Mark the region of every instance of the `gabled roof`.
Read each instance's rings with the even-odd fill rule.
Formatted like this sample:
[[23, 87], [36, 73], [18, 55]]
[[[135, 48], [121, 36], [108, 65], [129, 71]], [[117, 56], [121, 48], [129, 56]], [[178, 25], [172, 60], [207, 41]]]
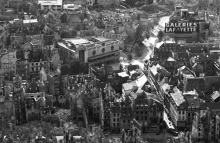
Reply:
[[161, 67], [160, 66], [158, 63], [157, 65], [153, 65], [153, 66], [149, 68], [153, 75], [156, 75], [158, 73], [157, 69]]
[[212, 100], [215, 100], [220, 97], [220, 95], [218, 91], [214, 91], [212, 95], [211, 96]]
[[178, 106], [185, 102], [185, 100], [181, 92], [178, 88], [174, 88], [174, 93], [172, 93], [170, 94], [176, 105]]
[[139, 78], [135, 80], [136, 84], [138, 88], [142, 88], [148, 80], [147, 77], [143, 74], [139, 77], [137, 77]]
[[137, 88], [136, 82], [132, 81], [134, 82], [126, 83], [125, 83], [122, 85], [125, 91], [132, 90], [135, 85]]

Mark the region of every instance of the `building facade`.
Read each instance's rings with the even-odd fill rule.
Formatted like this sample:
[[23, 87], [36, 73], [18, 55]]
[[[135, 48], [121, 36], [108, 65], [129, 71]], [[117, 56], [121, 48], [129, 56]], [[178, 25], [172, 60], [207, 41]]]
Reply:
[[29, 68], [30, 70], [29, 65], [29, 61], [25, 60], [26, 61], [22, 61], [18, 60], [16, 63], [16, 74], [22, 77], [22, 79], [27, 80], [29, 77]]
[[110, 103], [110, 123], [111, 131], [113, 132], [120, 133], [121, 127], [120, 128], [121, 116], [121, 108], [120, 103], [116, 103], [118, 102], [114, 103]]
[[119, 61], [120, 53], [120, 42], [118, 41], [112, 40], [102, 37], [95, 37], [97, 38], [92, 38], [90, 41], [85, 39], [79, 38], [63, 39], [63, 41], [59, 42], [58, 43], [59, 47], [59, 51], [60, 57], [63, 62], [63, 63], [67, 63], [74, 59], [74, 58], [78, 58], [82, 61], [85, 62], [89, 62], [96, 65], [98, 64], [105, 63], [109, 63]]
[[[147, 130], [148, 125], [150, 122], [150, 109], [149, 111], [150, 107], [149, 101], [146, 97], [143, 91], [142, 94], [141, 92], [138, 96], [137, 94], [137, 97], [134, 102], [135, 102], [134, 107], [134, 116], [137, 122], [138, 121], [142, 126], [142, 132], [146, 132]], [[156, 114], [155, 115], [156, 117]]]
[[12, 72], [10, 73], [15, 74], [16, 72], [16, 62], [17, 60], [16, 55], [16, 51], [10, 51], [4, 54], [2, 54], [1, 59], [1, 69], [3, 73], [8, 73]]
[[41, 4], [41, 10], [49, 9], [47, 10], [51, 9], [55, 11], [61, 11], [62, 9], [63, 0], [54, 0], [56, 1], [48, 0], [50, 1], [43, 0], [39, 0], [38, 3], [39, 4]]
[[45, 68], [43, 69], [48, 69], [48, 63], [49, 62], [40, 60], [39, 62], [30, 62], [29, 67], [29, 73], [32, 75], [39, 75], [39, 74], [41, 70], [43, 66]]

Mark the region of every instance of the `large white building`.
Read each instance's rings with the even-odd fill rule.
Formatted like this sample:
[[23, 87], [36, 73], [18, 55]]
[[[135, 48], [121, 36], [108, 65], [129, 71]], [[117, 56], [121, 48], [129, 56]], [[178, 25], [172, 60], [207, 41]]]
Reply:
[[42, 5], [41, 6], [41, 10], [47, 9], [51, 9], [55, 11], [61, 11], [62, 10], [63, 0], [38, 0], [38, 4]]
[[63, 41], [59, 42], [58, 41], [59, 48], [59, 52], [61, 59], [64, 63], [68, 63], [69, 62], [73, 59], [76, 58], [78, 58], [85, 62], [89, 62], [95, 64], [103, 63], [108, 62], [114, 62], [119, 60], [120, 52], [120, 41], [116, 40], [113, 40], [102, 37], [94, 37], [90, 40], [79, 38], [71, 38], [63, 39]]

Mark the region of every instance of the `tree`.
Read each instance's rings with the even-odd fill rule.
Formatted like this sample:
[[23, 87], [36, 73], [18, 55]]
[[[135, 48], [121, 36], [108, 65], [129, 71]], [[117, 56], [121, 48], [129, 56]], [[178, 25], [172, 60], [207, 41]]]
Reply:
[[146, 4], [147, 3], [149, 5], [153, 4], [153, 0], [147, 0]]
[[140, 7], [140, 1], [137, 1], [135, 4], [136, 7]]
[[89, 72], [89, 64], [87, 63], [86, 62], [83, 66], [83, 72], [84, 74], [88, 74]]
[[155, 18], [153, 21], [154, 25], [158, 25], [159, 23], [159, 18]]
[[169, 1], [167, 5], [168, 7], [169, 5], [169, 9], [172, 11], [176, 10], [175, 9], [175, 5], [174, 1]]
[[145, 38], [148, 39], [150, 38], [150, 32], [148, 31], [144, 31], [142, 35], [143, 41]]
[[71, 37], [70, 33], [66, 32], [62, 32], [60, 36], [62, 38], [71, 38]]
[[67, 122], [67, 120], [71, 113], [70, 110], [64, 109], [59, 109], [61, 110], [57, 110], [59, 111], [54, 114], [59, 118], [59, 119], [61, 123], [63, 123]]
[[76, 75], [81, 73], [82, 69], [81, 66], [82, 68], [82, 62], [78, 59], [74, 59], [74, 60], [70, 62], [70, 73], [68, 74], [72, 75]]
[[135, 51], [136, 56], [139, 56], [137, 57], [141, 56], [141, 50], [139, 46], [137, 45], [139, 44], [135, 44], [134, 49], [134, 53]]
[[164, 31], [161, 30], [159, 31], [157, 36], [159, 41], [163, 41], [162, 40], [165, 34]]
[[64, 75], [68, 75], [70, 70], [70, 66], [67, 64], [66, 64], [62, 66], [61, 69], [61, 74]]
[[79, 25], [76, 25], [75, 29], [76, 31], [80, 31], [81, 29], [81, 25], [77, 24]]
[[126, 0], [126, 4], [127, 4], [132, 7], [134, 7], [136, 2], [136, 0]]
[[65, 13], [62, 15], [61, 15], [60, 19], [61, 23], [67, 23], [67, 14]]
[[71, 34], [71, 38], [75, 38], [77, 35], [77, 31], [75, 30], [73, 30], [69, 33], [71, 33], [70, 36]]
[[88, 64], [86, 64], [82, 61], [79, 59], [74, 59], [74, 60], [70, 62], [70, 73], [68, 74], [73, 75], [75, 75], [83, 73], [88, 73], [88, 66], [89, 68]]
[[138, 12], [137, 16], [137, 20], [140, 21], [141, 17], [141, 16]]
[[131, 53], [129, 54], [128, 54], [127, 58], [130, 63], [133, 59], [133, 57]]

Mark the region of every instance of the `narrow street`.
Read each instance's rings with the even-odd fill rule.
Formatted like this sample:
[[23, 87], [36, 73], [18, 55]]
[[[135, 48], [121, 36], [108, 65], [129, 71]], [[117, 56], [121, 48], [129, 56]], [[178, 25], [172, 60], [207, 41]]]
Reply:
[[[148, 48], [143, 49], [143, 53], [142, 56], [132, 60], [134, 61], [131, 63], [136, 64], [138, 64], [143, 70], [144, 68], [144, 62], [145, 60], [149, 60], [151, 55], [152, 55], [154, 49], [152, 47], [152, 49], [148, 47]], [[169, 21], [170, 16], [164, 16], [166, 17], [162, 17], [159, 22], [159, 26], [162, 27], [165, 27], [165, 23], [168, 23]], [[151, 37], [148, 39], [154, 39], [158, 37], [156, 37]], [[154, 28], [157, 28], [158, 26], [154, 26]], [[154, 44], [156, 44], [155, 42]]]

